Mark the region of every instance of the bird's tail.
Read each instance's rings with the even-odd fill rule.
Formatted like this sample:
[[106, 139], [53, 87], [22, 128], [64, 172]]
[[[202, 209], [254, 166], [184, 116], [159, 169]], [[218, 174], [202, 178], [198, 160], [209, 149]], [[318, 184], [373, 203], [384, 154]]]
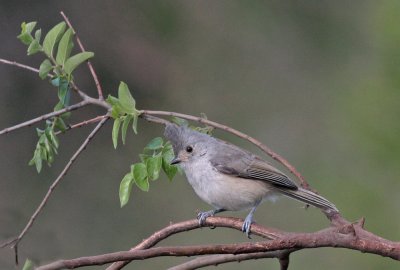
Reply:
[[334, 204], [329, 201], [321, 196], [316, 194], [315, 193], [302, 188], [298, 188], [297, 190], [282, 189], [278, 189], [281, 193], [287, 196], [298, 200], [310, 205], [327, 210], [329, 209], [335, 211], [335, 212], [339, 212], [339, 211]]

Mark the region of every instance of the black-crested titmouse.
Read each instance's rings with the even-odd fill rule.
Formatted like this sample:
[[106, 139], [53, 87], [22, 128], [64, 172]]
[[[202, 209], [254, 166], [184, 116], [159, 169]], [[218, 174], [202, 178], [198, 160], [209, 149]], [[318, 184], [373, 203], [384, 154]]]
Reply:
[[337, 207], [326, 199], [312, 192], [302, 188], [280, 171], [259, 157], [241, 148], [203, 133], [198, 132], [186, 127], [167, 123], [164, 135], [172, 144], [175, 156], [170, 164], [179, 164], [197, 195], [203, 200], [214, 207], [214, 210], [199, 213], [197, 217], [201, 226], [206, 218], [227, 210], [233, 211], [251, 209], [244, 222], [241, 230], [249, 236], [253, 215], [257, 206], [263, 201], [277, 195], [282, 194], [325, 210], [338, 212]]

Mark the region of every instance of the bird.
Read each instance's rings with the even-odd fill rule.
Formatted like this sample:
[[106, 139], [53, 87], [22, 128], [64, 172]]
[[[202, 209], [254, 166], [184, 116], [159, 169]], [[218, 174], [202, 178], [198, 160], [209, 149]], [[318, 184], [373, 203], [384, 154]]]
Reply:
[[221, 212], [228, 211], [237, 211], [251, 209], [246, 217], [242, 226], [242, 230], [250, 239], [250, 230], [256, 208], [265, 200], [272, 200], [281, 194], [286, 196], [327, 211], [339, 212], [335, 205], [323, 197], [311, 191], [304, 189], [282, 172], [258, 156], [235, 145], [200, 132], [186, 126], [179, 126], [173, 123], [167, 123], [163, 135], [171, 142], [174, 153], [174, 157], [170, 163], [181, 167], [188, 181], [198, 196], [205, 202], [212, 206], [212, 210], [198, 213], [197, 218], [200, 225], [204, 225], [207, 218]]

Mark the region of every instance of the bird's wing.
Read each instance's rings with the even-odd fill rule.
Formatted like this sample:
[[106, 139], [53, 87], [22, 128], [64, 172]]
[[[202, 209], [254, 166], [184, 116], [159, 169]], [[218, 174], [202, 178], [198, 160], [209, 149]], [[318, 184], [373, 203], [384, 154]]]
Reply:
[[243, 178], [257, 180], [265, 181], [275, 186], [293, 190], [297, 190], [298, 186], [289, 178], [284, 174], [265, 161], [260, 158], [233, 145], [221, 141], [225, 146], [215, 152], [210, 159], [211, 164], [220, 172], [226, 174]]

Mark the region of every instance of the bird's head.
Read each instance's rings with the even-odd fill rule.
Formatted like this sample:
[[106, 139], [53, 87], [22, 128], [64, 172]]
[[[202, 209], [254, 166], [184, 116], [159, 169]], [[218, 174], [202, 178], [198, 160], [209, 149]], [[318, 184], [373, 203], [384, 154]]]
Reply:
[[182, 126], [178, 126], [174, 124], [167, 124], [165, 130], [164, 135], [172, 144], [175, 156], [175, 157], [171, 162], [171, 164], [184, 164], [196, 161], [200, 158], [207, 154], [207, 151], [214, 138], [208, 135], [191, 129], [187, 127]]

